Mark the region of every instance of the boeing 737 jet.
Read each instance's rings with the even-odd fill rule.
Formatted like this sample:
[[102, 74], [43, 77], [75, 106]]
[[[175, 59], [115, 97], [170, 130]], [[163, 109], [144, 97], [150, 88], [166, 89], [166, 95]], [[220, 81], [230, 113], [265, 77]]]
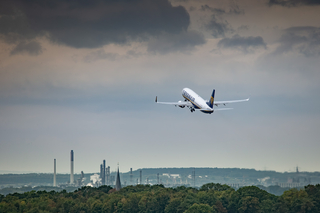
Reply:
[[155, 102], [161, 104], [166, 104], [178, 106], [182, 108], [186, 107], [190, 109], [191, 112], [194, 112], [196, 110], [200, 110], [201, 112], [210, 114], [214, 112], [214, 111], [223, 110], [228, 110], [233, 108], [224, 108], [214, 109], [214, 106], [224, 105], [225, 106], [226, 104], [233, 103], [249, 101], [249, 97], [248, 99], [239, 100], [223, 101], [214, 101], [215, 91], [214, 89], [213, 91], [210, 100], [205, 100], [197, 94], [192, 90], [188, 88], [184, 88], [182, 91], [182, 96], [183, 96], [185, 100], [184, 101], [172, 102], [158, 102], [157, 99], [157, 95], [155, 101]]

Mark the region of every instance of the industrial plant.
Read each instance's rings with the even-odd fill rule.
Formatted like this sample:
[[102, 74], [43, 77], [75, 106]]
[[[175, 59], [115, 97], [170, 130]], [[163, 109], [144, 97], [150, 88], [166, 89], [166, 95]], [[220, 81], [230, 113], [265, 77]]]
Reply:
[[[63, 183], [57, 184], [57, 176], [56, 163], [56, 159], [54, 159], [54, 164], [53, 183], [53, 187], [63, 188], [68, 187], [81, 187], [85, 186], [98, 187], [104, 185], [108, 185], [112, 186], [116, 188], [116, 190], [120, 190], [121, 188], [121, 183], [119, 169], [119, 165], [117, 171], [115, 175], [111, 175], [110, 168], [110, 166], [106, 166], [106, 160], [103, 160], [102, 164], [100, 164], [100, 174], [91, 174], [88, 182], [85, 176], [83, 171], [81, 171], [80, 177], [76, 180], [75, 181], [74, 166], [74, 152], [75, 151], [71, 150], [70, 155], [70, 181]], [[131, 172], [132, 174], [132, 170], [131, 168]]]
[[[71, 149], [70, 156], [70, 181], [66, 183], [61, 183], [57, 184], [56, 163], [56, 159], [54, 159], [53, 187], [80, 187], [84, 186], [99, 187], [105, 185], [111, 186], [119, 190], [123, 186], [131, 185], [148, 184], [152, 185], [157, 184], [161, 184], [167, 187], [175, 187], [179, 186], [196, 187], [209, 182], [216, 182], [229, 185], [234, 188], [250, 185], [259, 185], [267, 187], [268, 186], [274, 185], [287, 188], [300, 187], [313, 183], [311, 180], [311, 175], [299, 172], [298, 168], [296, 168], [296, 172], [284, 178], [282, 177], [275, 177], [271, 174], [276, 173], [272, 171], [265, 171], [261, 178], [249, 178], [241, 180], [238, 178], [233, 178], [231, 174], [240, 173], [246, 171], [242, 169], [225, 169], [230, 171], [220, 175], [218, 171], [224, 169], [213, 168], [195, 169], [197, 168], [187, 168], [181, 169], [180, 173], [175, 173], [169, 171], [180, 171], [177, 169], [141, 169], [133, 171], [131, 167], [129, 172], [120, 174], [119, 169], [119, 164], [117, 169], [112, 172], [110, 167], [106, 163], [105, 158], [100, 165], [100, 174], [89, 174], [85, 175], [83, 171], [76, 177], [78, 178], [75, 182], [74, 165], [74, 151]], [[146, 171], [145, 177], [143, 180], [143, 170]], [[315, 177], [316, 184], [320, 179], [315, 176]], [[213, 175], [211, 170], [217, 170]], [[168, 171], [170, 172], [160, 172], [158, 171]], [[258, 172], [263, 173], [263, 171], [255, 171]], [[206, 170], [206, 174], [202, 173]], [[121, 183], [121, 179], [125, 180]]]
[[98, 187], [106, 185], [110, 186], [116, 190], [118, 190], [129, 185], [152, 185], [161, 184], [167, 187], [177, 187], [181, 186], [197, 188], [207, 183], [215, 183], [226, 184], [236, 189], [241, 187], [254, 185], [266, 189], [269, 187], [283, 190], [291, 188], [301, 188], [307, 185], [320, 183], [320, 172], [300, 172], [297, 166], [294, 172], [284, 172], [284, 173], [272, 171], [258, 171], [254, 169], [226, 168], [146, 168], [133, 170], [133, 167], [127, 172], [120, 173], [119, 163], [112, 172], [110, 165], [109, 167], [105, 158], [100, 163], [96, 165], [98, 171], [100, 166], [100, 172], [94, 173], [85, 173], [82, 171], [79, 173], [74, 173], [75, 159], [75, 153], [73, 149], [70, 152], [70, 173], [66, 174], [59, 173], [58, 164], [58, 159], [53, 159], [53, 173], [8, 174], [0, 175], [0, 194], [5, 194], [17, 192], [24, 192], [34, 190], [44, 190], [49, 191], [54, 190], [58, 191], [65, 190], [69, 192], [85, 186]]

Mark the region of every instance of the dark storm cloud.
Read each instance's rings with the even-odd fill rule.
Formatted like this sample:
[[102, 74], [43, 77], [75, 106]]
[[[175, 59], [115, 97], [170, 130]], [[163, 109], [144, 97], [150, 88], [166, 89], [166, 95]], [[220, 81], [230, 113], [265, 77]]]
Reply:
[[266, 44], [263, 39], [263, 38], [259, 36], [255, 37], [251, 36], [247, 37], [241, 37], [238, 35], [236, 35], [231, 38], [225, 38], [221, 39], [218, 43], [218, 47], [221, 48], [228, 48], [237, 49], [241, 51], [246, 53], [254, 51], [252, 49], [261, 47], [266, 48]]
[[211, 31], [212, 36], [215, 38], [225, 37], [225, 34], [228, 32], [233, 32], [233, 30], [230, 26], [228, 22], [221, 19], [214, 15], [212, 15], [211, 19], [208, 24], [205, 25], [206, 29], [210, 31]]
[[[17, 11], [3, 11], [1, 7], [3, 6], [1, 2], [0, 3], [0, 38], [4, 39], [6, 43], [16, 43], [23, 40], [27, 40], [34, 39], [37, 35], [30, 27], [28, 22], [24, 15], [21, 12]], [[38, 31], [38, 35], [42, 34]]]
[[269, 5], [279, 5], [289, 7], [305, 5], [320, 5], [320, 0], [269, 0]]
[[190, 23], [190, 17], [186, 10], [181, 6], [174, 7], [166, 0], [155, 0], [151, 1], [147, 0], [121, 0], [117, 1], [111, 0], [74, 0], [70, 1], [64, 0], [31, 0], [27, 1], [19, 0], [4, 0], [0, 2], [0, 35], [8, 42], [16, 42], [33, 39], [40, 36], [45, 36], [53, 42], [77, 48], [96, 48], [110, 43], [123, 44], [132, 41], [146, 41], [150, 38], [161, 33], [174, 34], [176, 35], [187, 30]]
[[27, 53], [31, 55], [38, 55], [42, 53], [42, 48], [41, 44], [35, 41], [28, 42], [22, 41], [11, 51], [11, 55], [14, 55], [23, 53]]
[[274, 54], [282, 54], [288, 52], [297, 52], [306, 56], [306, 57], [315, 56], [319, 56], [320, 54], [320, 28], [314, 27], [293, 27], [285, 30], [284, 34], [281, 37], [279, 41], [280, 45], [274, 52]]
[[164, 54], [170, 52], [181, 51], [186, 51], [193, 50], [196, 45], [201, 45], [205, 43], [206, 41], [204, 37], [201, 33], [194, 31], [184, 31], [186, 32], [182, 32], [179, 34], [163, 34], [156, 39], [153, 40], [149, 42], [148, 47], [148, 51], [150, 52]]

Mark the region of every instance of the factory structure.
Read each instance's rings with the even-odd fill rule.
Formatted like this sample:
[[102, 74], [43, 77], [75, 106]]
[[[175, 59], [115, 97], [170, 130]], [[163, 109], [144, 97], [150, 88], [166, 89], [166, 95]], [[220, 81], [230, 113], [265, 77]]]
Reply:
[[71, 150], [70, 157], [71, 158], [70, 163], [70, 184], [73, 184], [74, 182], [74, 155], [73, 150]]
[[[57, 181], [57, 160], [54, 158], [53, 187], [66, 188], [70, 187], [77, 188], [85, 186], [98, 187], [105, 185], [111, 186], [117, 190], [128, 185], [141, 185], [148, 184], [150, 185], [161, 184], [167, 187], [176, 187], [180, 186], [193, 187], [197, 187], [209, 182], [213, 182], [211, 178], [212, 174], [208, 175], [198, 174], [196, 176], [196, 168], [186, 168], [187, 171], [179, 171], [180, 174], [162, 173], [167, 171], [159, 169], [154, 172], [151, 172], [146, 169], [140, 169], [133, 171], [131, 167], [128, 172], [121, 174], [121, 178], [125, 180], [121, 183], [119, 168], [119, 164], [116, 170], [111, 171], [111, 167], [107, 165], [105, 158], [100, 165], [100, 173], [94, 174], [86, 174], [86, 176], [82, 170], [80, 174], [74, 174], [74, 151], [71, 149], [70, 156], [70, 176], [67, 180], [67, 174], [64, 175], [65, 182], [61, 184], [61, 178], [59, 184]], [[311, 176], [305, 173], [300, 173], [297, 166], [295, 174], [290, 174], [287, 179], [281, 178], [283, 179], [266, 176], [262, 178], [258, 178], [255, 180], [249, 179], [245, 181], [239, 182], [239, 180], [228, 180], [226, 175], [215, 177], [215, 181], [221, 184], [226, 184], [234, 188], [237, 188], [249, 185], [258, 185], [265, 186], [276, 185], [283, 188], [302, 187], [311, 183], [312, 185]], [[142, 173], [144, 170], [144, 178]], [[158, 171], [164, 171], [161, 173]]]
[[[70, 180], [65, 183], [61, 184], [57, 184], [57, 162], [55, 158], [54, 161], [53, 186], [62, 188], [71, 187], [81, 187], [85, 186], [98, 187], [105, 185], [111, 186], [115, 188], [116, 190], [120, 190], [123, 186], [132, 185], [155, 184], [164, 184], [165, 186], [179, 186], [181, 185], [190, 186], [187, 181], [184, 183], [181, 182], [179, 183], [175, 180], [179, 178], [179, 175], [170, 174], [172, 175], [165, 174], [161, 174], [161, 176], [166, 178], [172, 179], [173, 184], [171, 185], [167, 180], [163, 183], [158, 172], [156, 179], [152, 178], [148, 176], [143, 181], [142, 170], [137, 170], [138, 174], [134, 180], [134, 177], [132, 167], [126, 176], [130, 180], [125, 180], [123, 185], [121, 182], [119, 168], [119, 163], [116, 171], [111, 172], [110, 166], [106, 164], [105, 158], [100, 165], [100, 174], [92, 174], [88, 177], [89, 174], [87, 174], [87, 178], [82, 170], [80, 176], [74, 174], [74, 164], [75, 154], [73, 150], [71, 150], [70, 155]], [[80, 178], [75, 181], [75, 176]]]
[[[130, 185], [157, 184], [161, 184], [170, 185], [167, 179], [167, 183], [162, 183], [162, 181], [159, 177], [159, 173], [158, 172], [156, 182], [148, 177], [147, 177], [143, 181], [142, 170], [137, 171], [138, 175], [135, 182], [132, 167], [128, 174], [129, 180], [127, 184], [127, 180], [122, 184], [121, 182], [119, 168], [119, 163], [116, 171], [111, 172], [110, 166], [106, 164], [105, 158], [100, 165], [100, 174], [94, 174], [90, 175], [90, 178], [86, 178], [82, 170], [80, 176], [76, 181], [75, 179], [74, 168], [74, 164], [75, 154], [73, 150], [71, 150], [70, 155], [70, 180], [66, 183], [57, 185], [57, 166], [56, 168], [57, 162], [54, 158], [54, 163], [53, 186], [56, 187], [80, 187], [84, 186], [99, 187], [104, 185], [113, 186], [116, 190], [120, 190], [124, 186]], [[173, 179], [176, 185], [181, 185], [175, 182], [176, 176], [172, 174], [168, 177]], [[165, 176], [168, 174], [161, 174]], [[187, 184], [182, 184], [185, 185]]]
[[[76, 180], [75, 181], [74, 166], [74, 152], [75, 151], [71, 150], [70, 155], [70, 179], [71, 180], [66, 183], [57, 185], [57, 174], [56, 159], [54, 159], [54, 164], [53, 183], [53, 187], [78, 187], [87, 186], [98, 187], [103, 185], [107, 185], [114, 186], [115, 190], [120, 190], [121, 188], [121, 183], [119, 170], [119, 166], [118, 164], [118, 169], [116, 173], [116, 177], [115, 175], [111, 175], [110, 166], [106, 166], [106, 160], [103, 160], [102, 164], [100, 166], [100, 174], [94, 174], [90, 176], [90, 181], [89, 183], [85, 183], [86, 178], [83, 171], [81, 171], [81, 173], [80, 177]], [[131, 174], [132, 172], [132, 167], [131, 169]]]

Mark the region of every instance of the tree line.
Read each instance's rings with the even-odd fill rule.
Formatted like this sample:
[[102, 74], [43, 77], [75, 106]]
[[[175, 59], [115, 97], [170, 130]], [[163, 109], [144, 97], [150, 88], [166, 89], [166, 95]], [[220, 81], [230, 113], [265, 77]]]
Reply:
[[131, 213], [154, 212], [174, 213], [172, 212], [187, 213], [203, 212], [214, 213], [244, 213], [257, 212], [261, 213], [272, 212], [283, 213], [288, 212], [311, 213], [320, 211], [320, 185], [309, 185], [302, 189], [292, 189], [285, 191], [282, 195], [278, 196], [269, 193], [255, 186], [247, 186], [236, 190], [226, 185], [212, 183], [208, 183], [198, 189], [190, 187], [165, 188], [163, 185], [145, 185], [127, 186], [118, 191], [109, 186], [102, 186], [98, 188], [88, 187], [83, 187], [73, 192], [68, 192], [65, 190], [59, 192], [53, 191], [34, 191], [10, 194], [6, 196], [0, 195], [0, 213], [5, 212], [29, 212], [74, 212], [93, 213], [104, 212], [108, 213], [115, 212]]

